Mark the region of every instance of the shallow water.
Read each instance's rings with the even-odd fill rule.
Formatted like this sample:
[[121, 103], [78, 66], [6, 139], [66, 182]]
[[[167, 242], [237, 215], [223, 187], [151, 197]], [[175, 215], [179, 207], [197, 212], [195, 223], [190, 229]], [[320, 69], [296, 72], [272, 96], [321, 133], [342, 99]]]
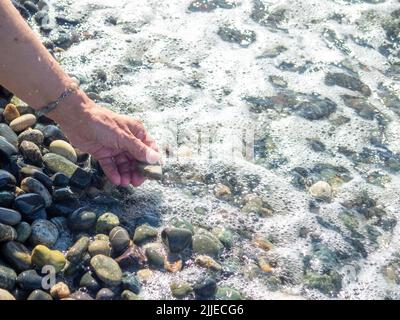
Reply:
[[[235, 235], [233, 247], [220, 258], [226, 269], [229, 262], [236, 267], [218, 276], [219, 282], [239, 289], [248, 299], [396, 299], [400, 298], [400, 259], [396, 258], [400, 245], [399, 207], [400, 133], [399, 119], [400, 21], [400, 1], [333, 1], [311, 0], [260, 1], [256, 0], [228, 1], [203, 1], [202, 12], [190, 8], [192, 0], [149, 1], [129, 0], [49, 0], [53, 17], [66, 13], [82, 22], [77, 26], [61, 28], [72, 35], [76, 41], [67, 51], [56, 55], [64, 66], [98, 102], [120, 112], [142, 119], [163, 150], [168, 149], [171, 157], [165, 159], [165, 177], [162, 183], [148, 182], [126, 197], [127, 209], [125, 220], [132, 227], [145, 221], [161, 228], [174, 216], [184, 217], [195, 225], [210, 229], [217, 226], [229, 227]], [[194, 279], [206, 272], [189, 260], [181, 273], [173, 274], [158, 272], [143, 287], [141, 294], [144, 298], [172, 298], [168, 285], [175, 279]], [[307, 190], [318, 179], [332, 184], [333, 195], [330, 201], [316, 201]], [[267, 252], [255, 246], [253, 237], [266, 237], [274, 246]], [[261, 257], [270, 263], [273, 273], [264, 273], [258, 266]], [[220, 195], [215, 190], [220, 183], [229, 187], [232, 194]], [[49, 38], [59, 39], [59, 33], [53, 31]], [[340, 77], [351, 90], [340, 86]], [[346, 80], [338, 73], [353, 77]]]

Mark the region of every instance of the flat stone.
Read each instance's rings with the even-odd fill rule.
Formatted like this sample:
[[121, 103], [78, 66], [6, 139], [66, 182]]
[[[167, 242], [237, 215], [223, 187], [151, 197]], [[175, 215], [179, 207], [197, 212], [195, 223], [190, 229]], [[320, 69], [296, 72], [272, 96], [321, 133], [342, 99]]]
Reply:
[[95, 255], [90, 261], [90, 265], [99, 279], [107, 286], [112, 287], [118, 286], [122, 280], [122, 272], [119, 266], [112, 258], [102, 255]]
[[158, 233], [157, 229], [154, 228], [146, 224], [136, 227], [133, 239], [134, 242], [138, 244], [148, 239], [156, 237]]
[[0, 223], [12, 226], [17, 225], [21, 220], [21, 215], [19, 212], [12, 209], [11, 209], [0, 207]]
[[115, 227], [119, 226], [120, 222], [118, 217], [114, 214], [109, 212], [101, 215], [98, 219], [96, 223], [96, 233], [98, 233], [109, 234], [111, 230]]
[[153, 165], [141, 163], [138, 163], [137, 167], [138, 167], [139, 172], [145, 177], [156, 180], [161, 180], [163, 176], [162, 167], [159, 165]]
[[93, 257], [94, 256], [100, 254], [107, 256], [110, 256], [111, 254], [111, 248], [108, 241], [102, 240], [95, 240], [89, 245], [88, 250], [89, 254]]

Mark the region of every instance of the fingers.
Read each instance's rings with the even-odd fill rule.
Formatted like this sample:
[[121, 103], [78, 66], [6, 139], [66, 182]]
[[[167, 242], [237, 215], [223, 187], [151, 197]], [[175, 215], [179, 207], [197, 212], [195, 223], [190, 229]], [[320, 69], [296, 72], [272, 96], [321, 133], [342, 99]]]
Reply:
[[115, 185], [120, 185], [121, 183], [121, 176], [115, 163], [111, 157], [107, 158], [105, 158], [98, 160], [106, 176], [107, 176], [111, 183]]
[[118, 169], [118, 171], [121, 177], [121, 185], [124, 186], [128, 186], [130, 182], [131, 178], [131, 162], [128, 158], [124, 153], [120, 154], [114, 158], [114, 161]]
[[151, 148], [157, 152], [159, 152], [159, 150], [154, 140], [148, 133], [141, 122], [140, 121], [129, 118], [128, 121], [128, 125], [129, 129], [133, 135], [147, 146]]
[[133, 136], [125, 136], [121, 142], [122, 148], [128, 152], [137, 160], [143, 162], [152, 163], [150, 164], [157, 163], [160, 159], [160, 154], [148, 146], [144, 144], [141, 140], [132, 135]]
[[145, 177], [141, 176], [139, 172], [135, 171], [133, 171], [131, 175], [131, 184], [136, 187], [140, 186], [146, 179]]

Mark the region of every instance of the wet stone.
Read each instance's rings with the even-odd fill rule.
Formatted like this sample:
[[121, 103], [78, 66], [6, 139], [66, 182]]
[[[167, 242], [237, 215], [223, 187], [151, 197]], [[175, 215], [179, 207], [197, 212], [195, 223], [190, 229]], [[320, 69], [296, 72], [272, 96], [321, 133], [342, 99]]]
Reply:
[[66, 259], [72, 263], [78, 263], [82, 260], [84, 255], [87, 251], [89, 246], [90, 240], [89, 238], [84, 236], [85, 237], [81, 237], [78, 241], [76, 241], [74, 245], [70, 247], [66, 255]]
[[114, 300], [116, 298], [116, 294], [111, 290], [107, 288], [102, 288], [102, 289], [98, 291], [96, 296], [96, 300]]
[[172, 295], [176, 298], [181, 299], [187, 296], [193, 292], [193, 289], [191, 285], [190, 287], [190, 284], [186, 282], [172, 282], [170, 286], [171, 291]]
[[241, 47], [246, 48], [256, 41], [256, 35], [254, 31], [245, 29], [243, 30], [239, 30], [238, 28], [231, 26], [222, 26], [224, 27], [220, 27], [217, 33], [223, 41], [239, 44]]
[[50, 206], [52, 202], [52, 197], [49, 192], [47, 188], [39, 181], [31, 177], [27, 177], [21, 181], [21, 189], [26, 192], [29, 193], [35, 193], [39, 195], [43, 198], [46, 207]]
[[240, 292], [239, 291], [229, 287], [223, 286], [225, 287], [218, 287], [217, 291], [215, 295], [215, 299], [218, 300], [232, 300], [230, 301], [237, 300], [243, 300], [243, 298]]
[[4, 170], [1, 170], [0, 168], [0, 190], [14, 191], [16, 184], [16, 180], [14, 176], [10, 173]]
[[32, 291], [38, 289], [42, 289], [42, 282], [43, 278], [38, 274], [36, 270], [27, 270], [19, 274], [16, 280], [17, 281], [17, 285], [22, 289], [28, 291]]
[[50, 265], [54, 267], [56, 272], [57, 272], [61, 271], [64, 267], [66, 263], [66, 260], [63, 254], [59, 251], [55, 250], [51, 250], [45, 246], [41, 245], [38, 245], [33, 249], [31, 258], [32, 260], [32, 264], [40, 268], [44, 267], [42, 266]]
[[137, 267], [139, 266], [140, 267], [145, 265], [147, 261], [146, 257], [141, 248], [135, 245], [133, 245], [127, 248], [119, 257], [115, 258], [115, 261], [123, 268], [128, 268], [133, 266]]
[[15, 147], [17, 147], [18, 143], [18, 138], [14, 131], [6, 124], [2, 123], [0, 123], [0, 136], [2, 136], [4, 138], [11, 144]]
[[92, 257], [96, 255], [101, 254], [106, 256], [110, 256], [111, 254], [111, 248], [108, 241], [102, 240], [93, 240], [95, 241], [91, 242], [88, 248], [88, 251], [89, 253]]
[[61, 187], [65, 187], [69, 185], [69, 183], [70, 179], [64, 174], [59, 172], [59, 173], [54, 174], [51, 178], [53, 182], [54, 186]]
[[109, 237], [112, 249], [114, 254], [118, 254], [122, 252], [128, 248], [130, 241], [129, 232], [128, 234], [127, 230], [119, 226], [114, 228], [110, 231]]
[[44, 141], [45, 145], [50, 145], [52, 141], [57, 140], [67, 140], [67, 139], [60, 129], [57, 126], [53, 125], [47, 125], [42, 131], [42, 132], [44, 136]]
[[167, 228], [162, 231], [161, 236], [163, 240], [163, 241], [167, 246], [170, 252], [175, 253], [183, 251], [186, 248], [191, 245], [192, 239], [192, 232], [186, 229], [180, 228]]
[[214, 296], [217, 291], [217, 284], [215, 279], [211, 278], [207, 277], [209, 278], [203, 278], [198, 280], [194, 286], [194, 290], [195, 294], [201, 298], [210, 298]]
[[17, 232], [17, 238], [16, 240], [21, 243], [25, 243], [29, 238], [32, 230], [30, 224], [24, 221], [23, 221], [20, 223], [15, 227]]
[[317, 120], [322, 119], [327, 117], [331, 114], [336, 111], [336, 103], [327, 98], [323, 98], [318, 95], [309, 95], [301, 98], [301, 101], [293, 108], [298, 115], [306, 119], [311, 120]]
[[46, 174], [32, 166], [27, 166], [22, 168], [20, 172], [23, 177], [29, 177], [33, 178], [37, 180], [45, 186], [50, 192], [51, 188], [52, 190], [53, 182]]
[[133, 237], [133, 241], [138, 244], [146, 240], [156, 237], [158, 233], [157, 229], [154, 228], [146, 224], [136, 227], [135, 232]]
[[18, 153], [18, 151], [14, 145], [13, 145], [7, 140], [2, 136], [0, 136], [0, 153], [6, 155], [4, 156], [10, 157]]
[[285, 15], [286, 9], [278, 9], [274, 11], [269, 11], [261, 0], [255, 0], [252, 12], [250, 16], [252, 20], [261, 25], [272, 28], [278, 28], [281, 23], [285, 20]]
[[21, 221], [21, 217], [20, 213], [14, 210], [6, 208], [0, 207], [0, 223], [8, 225], [13, 226], [17, 224]]
[[90, 261], [90, 265], [99, 279], [107, 286], [112, 287], [118, 286], [122, 280], [122, 272], [120, 268], [116, 262], [112, 259], [106, 256], [102, 255], [95, 255]]
[[50, 294], [47, 293], [41, 290], [35, 290], [28, 296], [27, 300], [53, 300], [53, 299]]
[[68, 218], [68, 225], [71, 230], [78, 231], [83, 231], [91, 229], [96, 223], [96, 221], [97, 217], [95, 213], [91, 211], [86, 208], [80, 208], [72, 213]]
[[0, 289], [11, 290], [14, 288], [16, 281], [17, 275], [14, 270], [5, 266], [0, 265]]
[[43, 134], [40, 130], [34, 129], [29, 129], [24, 131], [19, 134], [17, 140], [19, 145], [24, 141], [28, 141], [33, 143], [39, 146], [43, 143], [44, 139], [44, 135]]
[[222, 249], [222, 245], [219, 241], [219, 240], [206, 234], [197, 234], [193, 236], [193, 252], [200, 254], [203, 254], [213, 256], [217, 256], [221, 253]]
[[120, 225], [119, 219], [115, 214], [111, 213], [105, 213], [99, 217], [96, 223], [96, 233], [100, 233], [107, 234], [115, 227], [119, 226], [119, 223]]
[[101, 286], [99, 282], [95, 279], [91, 273], [92, 272], [88, 272], [84, 274], [80, 280], [79, 285], [79, 287], [84, 288], [85, 288], [91, 292], [95, 293], [99, 291], [101, 288]]
[[59, 234], [57, 227], [52, 223], [47, 220], [39, 219], [34, 221], [31, 227], [32, 231], [29, 241], [34, 245], [44, 245], [50, 247], [55, 244], [58, 238]]
[[138, 279], [134, 273], [130, 273], [126, 272], [123, 274], [122, 281], [122, 285], [123, 289], [127, 289], [136, 294], [139, 294], [141, 287], [139, 279]]
[[195, 0], [189, 5], [188, 10], [192, 12], [210, 12], [218, 8], [229, 9], [236, 7], [236, 3], [232, 1], [228, 0]]
[[366, 99], [360, 97], [347, 95], [343, 95], [341, 96], [346, 106], [351, 108], [354, 109], [359, 116], [367, 120], [371, 120], [375, 119], [376, 115], [378, 114], [378, 112], [375, 107], [374, 107], [369, 103], [368, 103]]
[[325, 80], [325, 84], [329, 86], [333, 86], [335, 85], [348, 89], [352, 91], [360, 92], [362, 94], [367, 97], [371, 95], [371, 89], [357, 78], [354, 77], [343, 73], [328, 73], [326, 76]]
[[70, 293], [70, 289], [69, 289], [68, 285], [63, 282], [57, 282], [50, 290], [50, 294], [53, 298], [58, 300], [63, 299], [69, 297]]
[[15, 240], [17, 237], [17, 233], [15, 229], [13, 227], [6, 225], [0, 223], [0, 243], [2, 242], [11, 241]]
[[18, 196], [15, 200], [14, 206], [16, 210], [17, 210], [22, 214], [23, 218], [29, 222], [31, 222], [37, 219], [46, 219], [46, 213], [44, 209], [45, 207], [45, 202], [43, 198], [39, 195], [34, 193], [28, 193]]
[[10, 208], [12, 205], [15, 199], [15, 195], [11, 192], [7, 191], [0, 191], [0, 207]]
[[2, 255], [5, 259], [15, 270], [20, 271], [28, 270], [31, 266], [31, 252], [21, 243], [13, 241], [9, 241], [1, 247], [1, 251]]
[[15, 298], [11, 293], [6, 290], [2, 289], [0, 289], [0, 301], [8, 301], [15, 300]]

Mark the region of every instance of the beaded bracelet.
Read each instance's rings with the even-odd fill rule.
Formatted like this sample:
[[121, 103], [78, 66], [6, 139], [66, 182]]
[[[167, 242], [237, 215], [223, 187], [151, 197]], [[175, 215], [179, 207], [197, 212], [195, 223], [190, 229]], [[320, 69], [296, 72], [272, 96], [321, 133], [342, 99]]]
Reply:
[[79, 89], [79, 85], [75, 83], [73, 83], [63, 92], [59, 98], [38, 110], [37, 110], [36, 114], [38, 118], [47, 114], [57, 108], [58, 106], [61, 102]]

